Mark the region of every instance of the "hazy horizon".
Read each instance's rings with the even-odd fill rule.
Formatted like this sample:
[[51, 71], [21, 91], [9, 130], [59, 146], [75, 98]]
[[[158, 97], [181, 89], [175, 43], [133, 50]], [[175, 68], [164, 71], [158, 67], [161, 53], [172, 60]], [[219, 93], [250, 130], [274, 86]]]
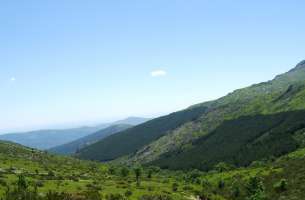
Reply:
[[0, 116], [0, 133], [64, 126], [76, 124], [83, 125], [119, 120], [130, 116], [143, 117], [155, 117], [183, 109], [195, 104], [219, 98], [234, 90], [272, 79], [277, 75], [288, 71], [305, 58], [304, 20], [303, 1], [257, 1], [253, 2], [235, 1], [166, 1], [130, 1], [110, 2], [102, 1], [78, 2], [53, 0], [55, 1], [30, 1], [15, 3], [11, 1], [0, 2], [0, 17], [2, 28], [0, 35], [0, 81], [1, 99], [0, 110], [5, 114]]
[[160, 116], [162, 115], [158, 115], [154, 116], [129, 116], [124, 118], [110, 119], [105, 120], [87, 121], [69, 122], [65, 122], [57, 124], [47, 124], [34, 127], [21, 127], [13, 129], [1, 130], [0, 131], [0, 135], [7, 134], [15, 134], [39, 131], [44, 130], [61, 130], [78, 128], [85, 127], [94, 127], [105, 124], [110, 124], [118, 121], [123, 120], [134, 117], [152, 119]]

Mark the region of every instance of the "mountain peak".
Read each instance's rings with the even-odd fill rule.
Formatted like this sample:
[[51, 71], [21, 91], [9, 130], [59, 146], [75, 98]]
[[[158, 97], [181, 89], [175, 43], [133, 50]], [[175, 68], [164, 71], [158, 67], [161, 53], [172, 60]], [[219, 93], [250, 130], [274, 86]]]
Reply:
[[146, 122], [152, 119], [147, 118], [135, 117], [128, 117], [128, 118], [114, 122], [113, 124], [129, 124], [135, 126]]
[[296, 65], [297, 66], [290, 71], [293, 71], [300, 70], [301, 69], [305, 69], [305, 60], [304, 60], [300, 62]]

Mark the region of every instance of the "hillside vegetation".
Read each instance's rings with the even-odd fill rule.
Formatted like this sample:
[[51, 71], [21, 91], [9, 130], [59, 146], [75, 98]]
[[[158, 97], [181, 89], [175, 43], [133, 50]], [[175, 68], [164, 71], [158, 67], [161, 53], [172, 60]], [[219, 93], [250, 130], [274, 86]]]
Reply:
[[[71, 157], [55, 155], [12, 143], [0, 141], [0, 200], [165, 200], [303, 200], [305, 191], [304, 183], [305, 175], [305, 60], [288, 72], [277, 77], [271, 81], [255, 85], [236, 91], [218, 100], [196, 105], [184, 110], [162, 117], [147, 122], [114, 134], [119, 129], [105, 129], [110, 136], [83, 148], [75, 155], [79, 158], [84, 158], [89, 160], [81, 160]], [[101, 136], [101, 132], [91, 138], [96, 139]], [[102, 163], [97, 161], [112, 161]]]
[[[65, 199], [90, 200], [105, 199], [114, 200], [127, 199], [137, 199], [144, 195], [154, 194], [169, 197], [167, 198], [185, 200], [187, 195], [191, 195], [190, 192], [185, 193], [181, 191], [176, 193], [171, 193], [171, 182], [175, 180], [164, 175], [156, 168], [153, 175], [146, 169], [141, 169], [138, 182], [134, 173], [136, 167], [132, 168], [127, 168], [118, 166], [114, 167], [93, 162], [83, 161], [68, 157], [57, 156], [11, 143], [4, 142], [0, 141], [0, 199], [9, 200], [25, 199], [29, 200], [36, 199], [60, 200]], [[149, 172], [151, 175], [147, 178]]]
[[203, 107], [197, 107], [170, 114], [170, 115], [158, 118], [152, 120], [119, 133], [110, 136], [98, 142], [84, 148], [79, 151], [77, 155], [80, 158], [96, 160], [103, 161], [108, 161], [133, 152], [165, 135], [169, 132], [188, 122], [196, 120], [200, 116], [207, 110]]
[[176, 151], [163, 155], [159, 160], [149, 163], [163, 167], [161, 168], [179, 169], [198, 168], [196, 169], [208, 170], [213, 168], [218, 162], [225, 162], [237, 166], [247, 166], [254, 161], [266, 158], [278, 157], [287, 153], [295, 150], [299, 147], [305, 145], [301, 142], [305, 140], [305, 111], [300, 111], [283, 112], [271, 115], [258, 115], [241, 117], [237, 119], [226, 121], [219, 126], [211, 133], [194, 142], [193, 146], [187, 150]]
[[[218, 157], [210, 159], [205, 150], [209, 146], [214, 147], [213, 151], [220, 143], [222, 148], [217, 152], [223, 152], [230, 158], [229, 152], [234, 154], [231, 150], [231, 145], [237, 151], [251, 145], [251, 150], [256, 154], [253, 143], [262, 135], [268, 135], [268, 129], [281, 129], [283, 125], [278, 122], [277, 116], [288, 116], [289, 111], [305, 110], [305, 63], [301, 62], [295, 68], [284, 74], [277, 76], [273, 80], [237, 90], [217, 100], [204, 103], [193, 106], [181, 112], [182, 113], [200, 110], [197, 115], [190, 120], [182, 121], [176, 125], [165, 131], [159, 129], [168, 125], [168, 120], [161, 120], [165, 117], [154, 119], [161, 123], [148, 122], [149, 126], [143, 126], [130, 129], [128, 133], [124, 132], [118, 133], [80, 151], [79, 155], [81, 158], [105, 161], [117, 159], [115, 162], [127, 164], [137, 163], [157, 165], [163, 167], [170, 167], [167, 163], [173, 162], [171, 166], [176, 165], [175, 168], [195, 167], [200, 169], [209, 168], [223, 158], [224, 154], [218, 153]], [[247, 162], [230, 161], [235, 164], [240, 165], [248, 164], [255, 159], [273, 155], [278, 156], [296, 149], [299, 143], [298, 137], [286, 144], [280, 142], [284, 152], [278, 152], [274, 151], [253, 156]], [[278, 131], [263, 139], [267, 141], [272, 137], [282, 137], [283, 133]], [[245, 123], [245, 130], [250, 129], [251, 133], [236, 129], [238, 123]], [[233, 143], [222, 139], [222, 135], [227, 136], [232, 136]], [[300, 125], [292, 120], [287, 127], [291, 128]], [[175, 113], [171, 115], [171, 120], [177, 120], [179, 116]], [[292, 137], [293, 133], [290, 133], [288, 129], [285, 137]], [[265, 124], [263, 120], [267, 120], [269, 124]], [[228, 126], [230, 123], [230, 128], [222, 128]], [[177, 159], [181, 165], [176, 163]], [[266, 115], [265, 119], [262, 115]]]
[[305, 149], [300, 149], [273, 161], [269, 160], [253, 162], [249, 168], [235, 168], [223, 162], [216, 165], [211, 171], [205, 172], [196, 170], [178, 171], [161, 170], [155, 167], [147, 167], [133, 166], [129, 167], [117, 165], [113, 166], [87, 161], [83, 161], [67, 157], [57, 156], [11, 143], [0, 142], [0, 199], [7, 200], [15, 200], [19, 199], [34, 200], [127, 200], [189, 200], [193, 199], [206, 200], [226, 200], [263, 199], [267, 200], [271, 199], [300, 200], [304, 199], [305, 188], [303, 186], [305, 167]]

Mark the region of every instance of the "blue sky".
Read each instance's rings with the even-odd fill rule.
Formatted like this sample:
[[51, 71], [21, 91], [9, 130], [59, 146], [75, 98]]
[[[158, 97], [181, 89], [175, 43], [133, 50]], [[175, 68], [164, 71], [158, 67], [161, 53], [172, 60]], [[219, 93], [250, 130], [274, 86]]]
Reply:
[[271, 79], [276, 75], [284, 72], [295, 66], [300, 61], [305, 58], [305, 3], [301, 0], [271, 0], [267, 1], [217, 0], [175, 0], [120, 0], [87, 0], [29, 0], [25, 1], [3, 0], [0, 4], [0, 83], [1, 99], [0, 132], [89, 123], [115, 120], [129, 116], [157, 116], [184, 108], [193, 104], [220, 97], [235, 89], [259, 82]]

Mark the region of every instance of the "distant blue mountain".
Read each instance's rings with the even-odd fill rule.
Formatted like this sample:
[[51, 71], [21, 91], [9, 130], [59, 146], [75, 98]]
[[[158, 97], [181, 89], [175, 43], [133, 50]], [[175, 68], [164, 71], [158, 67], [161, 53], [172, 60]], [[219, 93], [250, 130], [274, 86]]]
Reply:
[[150, 119], [135, 117], [129, 117], [129, 118], [111, 123], [107, 123], [92, 127], [83, 127], [68, 129], [63, 129], [55, 130], [57, 129], [47, 130], [41, 130], [19, 133], [11, 133], [0, 135], [0, 140], [4, 140], [13, 142], [21, 144], [32, 148], [36, 148], [41, 150], [45, 150], [61, 145], [68, 143], [86, 136], [113, 125], [123, 124], [132, 125], [138, 125]]
[[117, 125], [113, 125], [104, 129], [98, 131], [94, 133], [78, 139], [69, 143], [65, 144], [49, 149], [49, 152], [66, 155], [74, 154], [75, 153], [79, 150], [84, 147], [92, 144], [106, 137], [116, 133], [120, 132], [129, 128], [133, 127], [132, 125], [124, 124], [119, 124]]

